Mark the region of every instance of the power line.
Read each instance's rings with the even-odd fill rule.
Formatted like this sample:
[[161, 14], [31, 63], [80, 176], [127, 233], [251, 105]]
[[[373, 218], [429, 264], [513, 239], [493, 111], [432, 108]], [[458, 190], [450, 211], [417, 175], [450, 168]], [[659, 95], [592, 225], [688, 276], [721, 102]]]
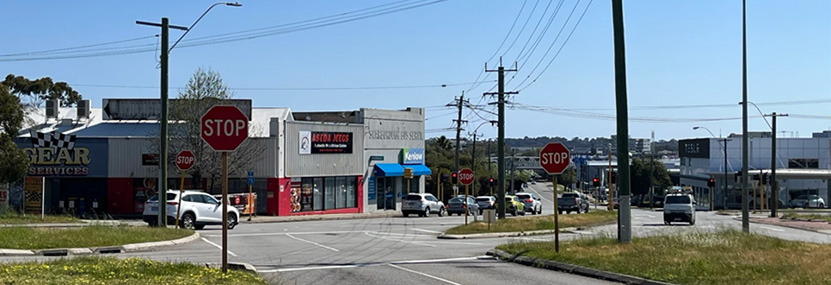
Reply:
[[545, 9], [540, 16], [540, 18], [534, 29], [526, 42], [523, 47], [520, 51], [516, 58], [521, 58], [523, 57], [523, 53], [528, 46], [531, 40], [534, 36], [535, 35], [537, 30], [545, 17], [546, 13], [553, 2], [553, 0], [549, 0], [549, 2]]
[[129, 39], [107, 42], [95, 44], [79, 46], [45, 50], [27, 52], [7, 54], [0, 54], [0, 57], [9, 57], [29, 55], [42, 54], [47, 54], [54, 53], [71, 51], [76, 50], [82, 50], [93, 47], [97, 47], [116, 44], [129, 42], [141, 40], [156, 37], [159, 35], [154, 35], [152, 36], [145, 36]]
[[[436, 84], [422, 85], [383, 86], [342, 87], [246, 87], [228, 88], [229, 90], [246, 91], [327, 91], [350, 90], [374, 90], [397, 89], [411, 89], [434, 88], [441, 88], [471, 84], [468, 82], [464, 82], [462, 83]], [[72, 84], [72, 86], [96, 88], [112, 88], [135, 89], [158, 89], [158, 86], [122, 85], [90, 84]], [[184, 89], [187, 87], [170, 87], [167, 89]]]
[[[551, 25], [558, 15], [564, 1], [560, 0], [557, 6], [556, 6], [552, 15], [549, 19], [544, 28], [539, 35], [532, 45], [532, 46], [528, 53], [521, 57], [516, 60], [520, 61], [524, 62], [517, 68], [522, 69], [527, 61], [530, 60], [531, 56], [535, 51], [539, 44], [545, 36]], [[579, 4], [579, 1], [576, 2]]]

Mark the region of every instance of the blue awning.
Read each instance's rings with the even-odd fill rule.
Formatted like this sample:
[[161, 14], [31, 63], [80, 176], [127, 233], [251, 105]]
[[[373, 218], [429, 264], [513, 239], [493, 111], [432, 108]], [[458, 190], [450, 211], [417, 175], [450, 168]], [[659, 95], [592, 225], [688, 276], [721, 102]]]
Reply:
[[411, 165], [404, 165], [405, 168], [412, 168], [413, 170], [413, 176], [431, 175], [432, 173], [431, 169], [425, 165], [423, 164], [415, 164]]
[[393, 163], [379, 163], [375, 164], [374, 171], [376, 176], [380, 176], [393, 177], [403, 176], [404, 168], [401, 164]]

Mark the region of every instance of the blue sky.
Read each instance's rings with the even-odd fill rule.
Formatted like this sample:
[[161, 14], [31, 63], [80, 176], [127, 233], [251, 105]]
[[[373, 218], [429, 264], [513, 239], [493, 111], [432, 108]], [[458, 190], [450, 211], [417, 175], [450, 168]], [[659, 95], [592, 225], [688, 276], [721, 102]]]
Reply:
[[[506, 134], [510, 137], [534, 136], [605, 137], [615, 133], [613, 45], [610, 1], [565, 0], [561, 1], [531, 0], [492, 1], [454, 0], [439, 2], [414, 0], [356, 1], [241, 1], [243, 8], [216, 6], [170, 54], [170, 87], [181, 87], [199, 66], [219, 72], [238, 98], [253, 98], [255, 106], [285, 106], [297, 111], [351, 110], [362, 107], [400, 109], [408, 106], [427, 107], [427, 136], [450, 135], [454, 109], [443, 107], [464, 91], [471, 103], [493, 111], [481, 93], [493, 90], [496, 73], [484, 74], [484, 63], [490, 59], [488, 68], [496, 68], [498, 55], [509, 68], [517, 61], [520, 72], [508, 73], [507, 90], [522, 90], [510, 99], [516, 105], [507, 109]], [[741, 0], [655, 1], [624, 1], [630, 126], [632, 137], [649, 137], [653, 129], [657, 139], [706, 137], [706, 131], [691, 128], [704, 125], [717, 135], [741, 132], [741, 114]], [[102, 98], [158, 98], [159, 73], [156, 48], [158, 28], [136, 25], [135, 20], [155, 21], [168, 16], [172, 25], [190, 26], [213, 1], [48, 1], [1, 1], [0, 8], [4, 13], [6, 44], [0, 48], [0, 71], [33, 78], [48, 77], [67, 82], [99, 108]], [[790, 1], [748, 1], [748, 97], [764, 112], [790, 113], [792, 117], [779, 119], [780, 135], [810, 136], [811, 132], [831, 129], [831, 95], [831, 0], [798, 0]], [[383, 5], [430, 5], [318, 28], [219, 43], [213, 38], [200, 38], [266, 28]], [[134, 47], [145, 52], [107, 56], [41, 60], [26, 60], [54, 54], [9, 55], [141, 38], [115, 45], [96, 46], [92, 52], [71, 51], [62, 55], [99, 54], [109, 47]], [[469, 133], [479, 125], [479, 134], [491, 139], [497, 132], [478, 116], [465, 109]], [[751, 131], [768, 129], [758, 111], [749, 108]], [[589, 9], [563, 47], [564, 42], [587, 5]], [[479, 115], [489, 120], [495, 117], [480, 109]], [[171, 30], [171, 43], [183, 32]], [[556, 9], [557, 13], [546, 32], [542, 32]], [[197, 41], [210, 44], [187, 47]], [[571, 19], [563, 26], [573, 8]], [[362, 87], [396, 87], [371, 89]]]

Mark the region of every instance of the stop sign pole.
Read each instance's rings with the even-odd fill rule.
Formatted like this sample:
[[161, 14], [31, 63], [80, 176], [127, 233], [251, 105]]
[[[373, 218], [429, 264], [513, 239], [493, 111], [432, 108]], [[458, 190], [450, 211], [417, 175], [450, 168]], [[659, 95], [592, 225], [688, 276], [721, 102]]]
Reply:
[[458, 175], [459, 177], [459, 182], [465, 185], [465, 202], [466, 207], [465, 220], [465, 225], [469, 224], [468, 223], [468, 217], [470, 209], [470, 205], [467, 205], [468, 198], [469, 194], [469, 185], [472, 184], [475, 179], [474, 173], [470, 168], [465, 168], [460, 170]]
[[227, 273], [228, 266], [227, 259], [228, 250], [227, 245], [228, 213], [227, 215], [228, 195], [227, 156], [229, 151], [233, 151], [237, 149], [242, 142], [246, 140], [248, 136], [248, 119], [236, 106], [226, 105], [217, 105], [209, 109], [201, 118], [201, 138], [215, 150], [222, 152], [222, 232], [222, 269], [223, 273]]
[[175, 222], [175, 227], [180, 227], [179, 222], [180, 215], [181, 211], [181, 200], [183, 195], [184, 183], [186, 172], [189, 169], [195, 164], [195, 158], [193, 154], [190, 150], [183, 150], [177, 155], [176, 159], [176, 163], [177, 167], [181, 170], [180, 191], [178, 197], [177, 212]]
[[557, 194], [558, 187], [557, 182], [558, 175], [562, 174], [568, 166], [571, 159], [568, 149], [560, 143], [548, 143], [540, 152], [540, 166], [546, 170], [550, 176], [551, 174], [554, 194], [553, 205], [555, 232], [555, 252], [559, 253], [559, 229], [558, 218], [559, 212]]

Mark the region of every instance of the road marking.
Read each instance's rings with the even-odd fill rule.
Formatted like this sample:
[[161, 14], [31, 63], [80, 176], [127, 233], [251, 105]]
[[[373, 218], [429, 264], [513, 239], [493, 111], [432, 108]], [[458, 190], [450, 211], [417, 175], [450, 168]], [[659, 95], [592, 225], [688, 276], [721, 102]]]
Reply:
[[[222, 250], [222, 246], [218, 245], [219, 244], [214, 243], [203, 237], [201, 239], [207, 243], [208, 243]], [[229, 250], [228, 249], [228, 254], [232, 255], [232, 256], [236, 257], [239, 255], [237, 255]]]
[[324, 248], [337, 252], [339, 252], [339, 250], [328, 246], [324, 245], [311, 241], [295, 237], [291, 234], [286, 234], [286, 236], [296, 240], [308, 243]]
[[322, 266], [307, 267], [291, 268], [285, 268], [265, 270], [258, 270], [257, 273], [267, 273], [282, 272], [301, 271], [312, 270], [331, 269], [354, 268], [368, 266], [364, 264], [353, 264], [351, 265], [344, 265]]
[[772, 228], [764, 226], [759, 226], [762, 228], [769, 230], [780, 232], [784, 232], [784, 230], [780, 229]]
[[284, 268], [261, 270], [257, 270], [258, 273], [290, 272], [294, 271], [320, 270], [331, 269], [355, 268], [388, 265], [391, 264], [418, 264], [433, 263], [453, 261], [480, 260], [491, 260], [495, 258], [488, 256], [476, 256], [474, 257], [450, 258], [443, 259], [423, 260], [413, 260], [397, 261], [385, 263], [361, 263], [337, 265], [318, 266], [302, 267]]
[[458, 285], [462, 284], [458, 283], [445, 279], [435, 276], [409, 269], [392, 264], [388, 264], [388, 266], [402, 270], [420, 275], [450, 284]]
[[443, 232], [439, 231], [429, 230], [423, 229], [413, 228], [414, 231], [426, 232], [431, 233], [435, 233], [440, 234]]
[[364, 232], [364, 234], [368, 236], [373, 237], [394, 241], [400, 242], [413, 244], [432, 247], [437, 247], [437, 246], [430, 244], [426, 244], [418, 242], [406, 241], [402, 239], [392, 239], [388, 238], [378, 235], [373, 234], [370, 232]]
[[[364, 231], [332, 231], [310, 232], [295, 232], [287, 233], [285, 228], [284, 232], [262, 233], [238, 234], [232, 234], [234, 235], [229, 234], [228, 237], [240, 237], [261, 236], [265, 236], [284, 235], [288, 234], [299, 235], [322, 234], [326, 234], [349, 233], [361, 233]], [[201, 235], [204, 237], [221, 237], [221, 235]]]
[[428, 263], [441, 262], [454, 261], [475, 260], [485, 258], [493, 258], [489, 256], [475, 256], [477, 257], [473, 257], [451, 258], [442, 259], [422, 260], [413, 260], [399, 261], [389, 262], [389, 264], [409, 264]]
[[587, 231], [582, 231], [574, 230], [570, 232], [573, 232], [571, 233], [581, 234], [590, 235], [594, 235], [595, 233]]

